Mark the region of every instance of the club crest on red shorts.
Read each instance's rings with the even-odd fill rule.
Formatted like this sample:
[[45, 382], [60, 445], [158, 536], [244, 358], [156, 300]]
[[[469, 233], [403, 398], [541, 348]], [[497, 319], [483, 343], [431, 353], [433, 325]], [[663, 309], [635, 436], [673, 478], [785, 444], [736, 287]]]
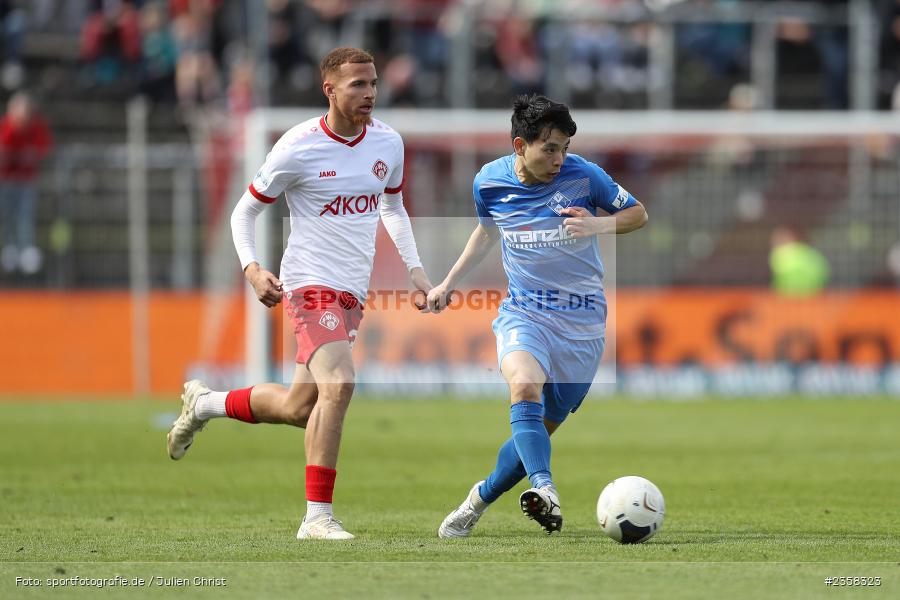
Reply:
[[379, 159], [373, 164], [372, 171], [379, 180], [383, 181], [388, 173], [388, 167], [383, 160]]
[[319, 324], [328, 329], [333, 331], [337, 328], [340, 322], [339, 318], [333, 313], [329, 311], [325, 311], [322, 315], [319, 321]]

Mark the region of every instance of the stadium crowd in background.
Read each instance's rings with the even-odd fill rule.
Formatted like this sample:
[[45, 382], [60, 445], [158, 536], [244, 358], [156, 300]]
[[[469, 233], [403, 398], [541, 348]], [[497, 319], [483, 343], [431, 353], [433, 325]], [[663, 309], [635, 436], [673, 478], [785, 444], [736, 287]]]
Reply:
[[[852, 36], [845, 25], [815, 25], [816, 14], [848, 19], [848, 0], [815, 0], [781, 3], [779, 9], [793, 14], [773, 24], [772, 68], [775, 88], [768, 96], [754, 78], [758, 65], [754, 58], [755, 25], [743, 22], [705, 21], [695, 17], [740, 7], [739, 0], [399, 0], [395, 1], [327, 0], [0, 0], [0, 102], [25, 89], [38, 101], [59, 145], [53, 161], [72, 156], [56, 178], [40, 177], [41, 195], [56, 187], [56, 198], [38, 202], [38, 247], [50, 248], [50, 224], [69, 222], [70, 206], [74, 223], [92, 211], [73, 207], [89, 205], [105, 194], [121, 202], [120, 180], [86, 173], [73, 181], [86, 191], [80, 196], [61, 191], [61, 181], [80, 166], [79, 143], [125, 144], [127, 101], [139, 96], [150, 100], [150, 141], [190, 146], [199, 197], [208, 234], [220, 227], [231, 187], [242, 182], [243, 117], [257, 106], [321, 106], [317, 61], [328, 50], [341, 44], [369, 48], [379, 65], [379, 108], [507, 107], [516, 93], [538, 93], [562, 98], [576, 111], [588, 109], [647, 109], [659, 76], [660, 19], [650, 7], [669, 6], [688, 16], [671, 29], [671, 101], [675, 109], [729, 109], [747, 111], [773, 104], [776, 109], [842, 109], [850, 107]], [[900, 108], [900, 4], [899, 0], [872, 0], [877, 72], [873, 87], [878, 109]], [[764, 185], [732, 193], [743, 169], [756, 173], [767, 158], [746, 145], [729, 174], [715, 170], [716, 196], [750, 198], [749, 207], [772, 201]], [[707, 282], [714, 272], [725, 278], [731, 271], [724, 258], [719, 272], [702, 263], [720, 226], [694, 223], [658, 243], [664, 247], [680, 237], [700, 236], [690, 246], [697, 266], [688, 282]], [[636, 154], [594, 158], [629, 161], [622, 176], [642, 186], [653, 160]], [[755, 281], [769, 281], [765, 260], [769, 231], [753, 236], [752, 258], [757, 269]], [[838, 173], [844, 164], [825, 152], [804, 156], [825, 173]], [[773, 189], [791, 189], [776, 171], [760, 172]], [[70, 278], [93, 281], [103, 278], [90, 268]], [[793, 211], [804, 192], [787, 202], [783, 198], [777, 210]], [[98, 264], [88, 258], [92, 250], [81, 245], [78, 264]], [[869, 215], [864, 226], [874, 231], [885, 220]], [[104, 270], [119, 283], [127, 268]], [[893, 281], [893, 276], [866, 275], [864, 280]], [[833, 185], [822, 194], [838, 196], [843, 188]], [[432, 205], [446, 207], [449, 194], [443, 194]], [[110, 233], [108, 243], [118, 247], [124, 243]], [[835, 249], [818, 245], [833, 261]], [[784, 215], [763, 211], [774, 223]], [[872, 235], [853, 238], [865, 247]], [[20, 273], [3, 281], [26, 282]], [[799, 186], [811, 186], [818, 178], [806, 178]], [[661, 275], [648, 267], [647, 281]], [[837, 266], [831, 283], [842, 280]]]
[[[29, 37], [49, 32], [80, 35], [81, 84], [93, 92], [142, 93], [159, 102], [177, 101], [185, 107], [225, 100], [233, 65], [250, 56], [259, 56], [261, 38], [269, 68], [256, 70], [260, 80], [267, 80], [265, 104], [296, 105], [313, 100], [318, 86], [314, 65], [327, 49], [344, 43], [369, 48], [384, 66], [383, 105], [446, 106], [454, 41], [464, 35], [473, 51], [475, 106], [504, 106], [510, 95], [523, 92], [554, 93], [550, 57], [561, 48], [569, 59], [563, 79], [570, 88], [573, 106], [593, 106], [599, 102], [610, 108], [643, 108], [650, 75], [648, 62], [653, 36], [653, 14], [642, 0], [567, 0], [560, 5], [539, 0], [406, 0], [381, 4], [354, 0], [265, 0], [265, 14], [252, 14], [248, 3], [236, 0], [72, 0], [68, 2], [3, 0], [0, 4], [6, 70], [15, 71], [5, 82], [7, 88], [34, 84], [33, 77], [16, 76], [15, 69], [27, 59]], [[703, 83], [704, 94], [679, 99], [687, 108], [721, 108], [731, 87], [750, 79], [752, 26], [746, 23], [687, 20], [675, 28], [676, 85]], [[815, 91], [790, 108], [848, 108], [847, 86], [850, 51], [847, 28], [792, 17], [781, 20], [776, 33], [778, 70], [784, 85], [803, 85], [803, 74], [816, 73], [816, 82], [807, 82]], [[879, 25], [881, 106], [886, 108], [900, 78], [900, 67], [896, 64], [898, 4], [895, 0], [873, 0]], [[667, 4], [693, 6], [698, 11], [739, 4], [736, 0], [700, 0]], [[816, 4], [824, 9], [847, 6], [847, 0], [802, 0], [798, 4]], [[571, 15], [596, 15], [567, 19]]]

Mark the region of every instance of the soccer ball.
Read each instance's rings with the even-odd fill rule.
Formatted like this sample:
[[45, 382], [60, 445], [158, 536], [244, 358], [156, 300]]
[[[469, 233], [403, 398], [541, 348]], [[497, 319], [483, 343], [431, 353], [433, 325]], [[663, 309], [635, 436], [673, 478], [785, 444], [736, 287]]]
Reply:
[[662, 493], [652, 482], [640, 476], [626, 476], [614, 480], [605, 487], [599, 497], [597, 505], [597, 516], [600, 527], [606, 535], [624, 544], [639, 543], [646, 541], [661, 529], [665, 514], [665, 503]]

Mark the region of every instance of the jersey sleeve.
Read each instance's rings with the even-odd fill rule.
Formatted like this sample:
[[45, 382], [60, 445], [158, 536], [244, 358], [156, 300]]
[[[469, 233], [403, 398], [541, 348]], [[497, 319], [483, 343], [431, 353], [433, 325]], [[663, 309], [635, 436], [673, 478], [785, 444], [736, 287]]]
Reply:
[[591, 188], [591, 205], [601, 209], [610, 214], [615, 213], [623, 209], [638, 205], [636, 199], [626, 190], [612, 179], [602, 168], [591, 162], [585, 160], [585, 168], [589, 177]]
[[481, 181], [480, 177], [476, 176], [473, 182], [473, 195], [476, 211], [476, 215], [481, 225], [487, 228], [493, 228], [495, 225], [493, 218], [484, 201], [481, 195], [480, 187]]
[[404, 180], [404, 148], [402, 140], [398, 135], [397, 154], [394, 167], [389, 174], [385, 187], [385, 193], [390, 194], [395, 194], [402, 191]]
[[258, 200], [265, 203], [273, 203], [281, 193], [291, 186], [298, 180], [300, 175], [295, 156], [295, 152], [287, 147], [276, 147], [268, 155], [265, 162], [256, 174], [249, 187], [250, 193]]

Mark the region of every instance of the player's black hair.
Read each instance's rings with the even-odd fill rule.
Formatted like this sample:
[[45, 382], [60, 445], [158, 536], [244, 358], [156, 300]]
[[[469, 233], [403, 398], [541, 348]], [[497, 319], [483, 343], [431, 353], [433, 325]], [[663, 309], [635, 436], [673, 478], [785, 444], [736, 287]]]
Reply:
[[513, 107], [511, 135], [512, 139], [520, 137], [530, 144], [539, 138], [543, 137], [545, 131], [555, 129], [570, 137], [576, 133], [576, 125], [571, 116], [568, 107], [564, 104], [552, 101], [543, 95], [520, 95], [515, 99]]

